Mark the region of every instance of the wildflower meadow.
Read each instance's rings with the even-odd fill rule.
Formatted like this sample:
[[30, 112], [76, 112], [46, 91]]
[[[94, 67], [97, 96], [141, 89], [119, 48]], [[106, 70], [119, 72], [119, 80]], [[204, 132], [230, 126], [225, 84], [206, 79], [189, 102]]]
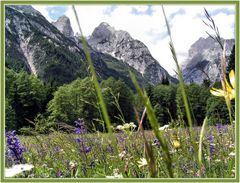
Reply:
[[[129, 73], [135, 90], [131, 93], [122, 83], [111, 80], [104, 83], [100, 83], [89, 52], [86, 41], [81, 29], [81, 25], [74, 6], [71, 7], [75, 15], [89, 69], [89, 78], [84, 80], [78, 80], [68, 85], [64, 85], [52, 95], [53, 100], [47, 104], [48, 110], [45, 116], [39, 115], [34, 122], [26, 118], [31, 125], [17, 130], [5, 130], [5, 178], [98, 178], [113, 179], [136, 178], [234, 178], [236, 174], [236, 150], [235, 127], [236, 123], [235, 114], [236, 82], [234, 69], [226, 70], [225, 44], [221, 39], [218, 29], [207, 10], [204, 11], [207, 19], [204, 23], [214, 32], [210, 35], [222, 46], [220, 82], [216, 85], [201, 87], [194, 85], [187, 86], [184, 82], [181, 68], [179, 64], [171, 33], [171, 29], [162, 5], [162, 9], [170, 42], [170, 49], [177, 68], [176, 72], [179, 82], [176, 86], [162, 86], [156, 89], [145, 88], [140, 85], [133, 72]], [[122, 91], [125, 92], [125, 100], [120, 101], [121, 96], [108, 91], [104, 86], [116, 84], [112, 91], [119, 86], [123, 87]], [[215, 107], [209, 100], [213, 100], [219, 102]], [[203, 108], [200, 102], [204, 100], [207, 105]], [[200, 97], [196, 102], [196, 97], [198, 93], [204, 94]], [[61, 108], [61, 103], [65, 103], [69, 107]], [[78, 101], [84, 101], [84, 105], [78, 105]], [[82, 116], [75, 117], [80, 110]], [[136, 101], [129, 106], [133, 97]], [[93, 116], [93, 121], [89, 120], [88, 116]], [[110, 115], [114, 113], [119, 114], [114, 117]], [[161, 91], [165, 92], [161, 99]], [[221, 115], [224, 108], [224, 118]], [[82, 99], [79, 95], [87, 96]], [[76, 86], [84, 88], [78, 90]], [[191, 90], [194, 94], [189, 96]], [[35, 80], [35, 86], [39, 86]], [[165, 99], [167, 95], [171, 99]], [[57, 119], [59, 123], [53, 123]], [[110, 98], [112, 102], [107, 102]], [[96, 102], [92, 103], [94, 98]]]

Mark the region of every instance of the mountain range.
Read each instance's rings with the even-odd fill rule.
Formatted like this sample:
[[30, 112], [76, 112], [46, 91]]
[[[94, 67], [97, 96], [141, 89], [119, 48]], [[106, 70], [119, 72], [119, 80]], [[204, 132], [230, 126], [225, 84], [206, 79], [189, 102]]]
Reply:
[[[61, 17], [55, 22], [51, 23], [46, 20], [45, 17], [31, 6], [19, 6], [13, 5], [11, 6], [6, 6], [5, 12], [6, 12], [5, 26], [6, 38], [6, 66], [17, 71], [23, 69], [31, 73], [36, 75], [45, 81], [53, 81], [60, 85], [61, 84], [70, 82], [78, 77], [82, 78], [89, 75], [88, 67], [82, 44], [78, 35], [74, 35], [70, 24], [70, 20], [65, 16]], [[121, 79], [129, 85], [132, 85], [129, 75], [129, 71], [132, 71], [136, 76], [139, 82], [144, 85], [150, 83], [154, 84], [161, 83], [164, 79], [173, 82], [177, 81], [172, 77], [154, 60], [154, 64], [160, 69], [158, 73], [154, 71], [157, 75], [157, 78], [150, 76], [149, 71], [145, 73], [139, 72], [139, 68], [143, 69], [143, 66], [134, 67], [129, 63], [104, 51], [99, 50], [93, 45], [95, 36], [99, 32], [96, 30], [107, 28], [103, 22], [95, 31], [89, 42], [88, 49], [91, 55], [92, 60], [99, 79], [105, 79], [111, 76], [117, 79]], [[134, 43], [136, 48], [137, 44], [147, 50], [147, 54], [139, 53], [143, 57], [152, 57], [146, 47], [142, 42], [132, 39], [129, 34], [129, 39], [131, 39], [131, 44]], [[130, 55], [139, 54], [136, 50]], [[135, 66], [142, 63], [136, 61]], [[121, 35], [124, 39], [125, 32]], [[151, 69], [150, 67], [145, 70]], [[153, 70], [156, 70], [154, 66]]]
[[[204, 38], [201, 37], [193, 44], [191, 46], [188, 53], [188, 57], [182, 66], [183, 72], [183, 76], [186, 83], [190, 83], [192, 82], [200, 84], [202, 84], [205, 79], [209, 80], [213, 83], [219, 81], [220, 77], [220, 66], [221, 56], [223, 53], [223, 51], [221, 47], [218, 42], [210, 37]], [[222, 39], [222, 43], [223, 43], [225, 42], [226, 46], [226, 57], [228, 58], [235, 43], [235, 39], [225, 39], [227, 40]]]
[[[5, 46], [5, 54], [6, 66], [16, 71], [23, 70], [36, 75], [44, 81], [53, 82], [59, 85], [70, 82], [79, 77], [83, 78], [89, 75], [89, 71], [88, 66], [79, 34], [74, 35], [69, 18], [64, 15], [55, 22], [50, 23], [43, 15], [32, 7], [27, 5], [21, 6], [15, 5], [5, 6], [5, 33], [6, 37]], [[87, 39], [89, 51], [99, 80], [105, 79], [111, 76], [117, 79], [121, 79], [132, 88], [133, 86], [129, 75], [129, 71], [133, 72], [137, 78], [138, 82], [143, 85], [151, 84], [155, 85], [166, 82], [177, 84], [178, 80], [170, 75], [151, 54], [146, 45], [140, 41], [133, 38], [128, 32], [121, 30], [116, 30], [107, 23], [102, 21], [94, 30], [91, 36]], [[201, 83], [208, 73], [210, 80], [216, 81], [218, 77], [217, 72], [219, 65], [219, 55], [221, 50], [216, 43], [210, 38], [201, 38], [190, 47], [188, 58], [183, 66], [183, 74], [186, 82], [192, 82]], [[227, 46], [227, 54], [229, 55], [235, 40], [226, 40]]]

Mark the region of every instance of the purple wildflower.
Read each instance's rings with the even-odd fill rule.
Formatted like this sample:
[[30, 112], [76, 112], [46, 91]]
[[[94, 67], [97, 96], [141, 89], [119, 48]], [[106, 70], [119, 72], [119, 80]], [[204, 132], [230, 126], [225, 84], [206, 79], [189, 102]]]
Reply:
[[80, 129], [79, 127], [75, 129], [75, 133], [77, 134], [81, 134], [81, 127]]
[[221, 128], [222, 130], [223, 126], [222, 124], [216, 124], [216, 126], [219, 134], [220, 132], [221, 134]]
[[223, 132], [226, 133], [227, 133], [228, 128], [227, 128], [226, 124], [224, 127], [223, 125]]
[[60, 152], [60, 148], [58, 147], [56, 147], [55, 150], [58, 154]]
[[213, 154], [214, 150], [214, 146], [212, 134], [209, 134], [209, 136], [207, 138], [209, 142], [210, 146], [209, 145], [210, 154]]
[[85, 124], [83, 119], [77, 118], [79, 119], [74, 122], [74, 123], [76, 127], [75, 132], [77, 134], [83, 134], [87, 133], [87, 129], [85, 128]]
[[87, 153], [89, 153], [91, 151], [91, 147], [86, 147], [85, 149], [84, 147], [84, 152]]
[[79, 145], [81, 141], [80, 138], [77, 138], [76, 141]]
[[91, 151], [91, 147], [87, 147], [85, 143], [84, 135], [87, 133], [87, 128], [86, 130], [85, 124], [83, 119], [77, 118], [79, 119], [74, 122], [76, 127], [75, 131], [77, 135], [78, 133], [79, 137], [75, 139], [77, 144], [81, 147], [80, 148], [79, 151], [85, 153], [89, 153]]
[[6, 133], [7, 148], [10, 150], [10, 154], [13, 159], [14, 160], [16, 164], [22, 163], [23, 159], [23, 154], [21, 153], [25, 152], [25, 150], [21, 145], [20, 141], [19, 140], [16, 136], [16, 131], [14, 130], [15, 131], [10, 131]]
[[214, 140], [213, 139], [212, 134], [209, 134], [209, 136], [207, 138], [210, 143]]
[[63, 173], [60, 171], [57, 172], [57, 177], [63, 177]]
[[214, 150], [214, 146], [211, 144], [210, 145], [210, 154], [213, 154]]

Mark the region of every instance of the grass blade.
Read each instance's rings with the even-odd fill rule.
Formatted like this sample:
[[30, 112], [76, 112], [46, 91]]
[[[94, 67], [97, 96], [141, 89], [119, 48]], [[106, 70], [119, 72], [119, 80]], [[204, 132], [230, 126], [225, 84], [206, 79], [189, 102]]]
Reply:
[[164, 157], [163, 157], [167, 167], [169, 173], [169, 177], [173, 178], [172, 163], [172, 162], [169, 151], [167, 142], [166, 141], [163, 136], [162, 132], [159, 131], [158, 126], [158, 121], [155, 115], [154, 110], [152, 106], [150, 101], [145, 92], [143, 94], [143, 92], [138, 83], [135, 76], [130, 72], [131, 79], [138, 93], [144, 104], [146, 108], [147, 115], [154, 133], [159, 141], [161, 146], [163, 150]]
[[193, 146], [196, 158], [197, 160], [197, 145], [195, 141], [194, 135], [192, 127], [193, 127], [193, 120], [192, 120], [194, 117], [193, 112], [192, 114], [188, 99], [187, 94], [185, 90], [184, 83], [184, 81], [181, 69], [178, 61], [176, 52], [173, 43], [170, 28], [165, 12], [163, 5], [162, 8], [163, 13], [167, 28], [169, 37], [170, 39], [170, 43], [169, 43], [173, 59], [174, 59], [177, 69], [178, 79], [179, 77], [179, 83], [184, 104], [187, 118], [188, 126], [189, 124], [190, 137], [191, 143]]
[[204, 120], [201, 130], [200, 134], [199, 145], [198, 155], [198, 159], [200, 166], [202, 163], [202, 145], [204, 134], [204, 133], [207, 123], [208, 119], [207, 118], [207, 116]]
[[189, 102], [188, 101], [186, 92], [184, 86], [184, 82], [182, 72], [178, 62], [177, 56], [173, 43], [171, 35], [171, 33], [168, 21], [166, 17], [166, 15], [163, 7], [162, 5], [162, 9], [164, 16], [167, 28], [170, 39], [170, 44], [169, 42], [171, 52], [177, 68], [177, 72], [179, 80], [181, 91], [184, 103], [185, 108], [188, 121], [188, 124], [191, 129], [193, 125], [192, 118], [190, 110]]
[[107, 110], [106, 105], [104, 101], [100, 86], [97, 79], [96, 73], [94, 67], [89, 51], [88, 52], [87, 42], [83, 34], [80, 24], [78, 16], [74, 4], [72, 7], [74, 12], [78, 27], [81, 35], [81, 39], [83, 46], [85, 55], [89, 65], [91, 74], [93, 79], [93, 81], [98, 98], [103, 115], [107, 128], [109, 133], [112, 133], [111, 124], [109, 116]]

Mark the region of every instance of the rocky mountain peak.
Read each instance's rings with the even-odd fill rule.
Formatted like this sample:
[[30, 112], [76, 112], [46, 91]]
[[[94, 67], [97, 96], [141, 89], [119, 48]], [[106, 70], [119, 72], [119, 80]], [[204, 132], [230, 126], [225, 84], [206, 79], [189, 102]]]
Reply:
[[92, 38], [96, 39], [100, 42], [106, 40], [106, 41], [111, 39], [112, 36], [114, 36], [115, 31], [116, 30], [107, 23], [106, 22], [102, 22], [99, 26], [95, 28], [92, 34]]
[[89, 40], [92, 41], [94, 40], [96, 42], [108, 42], [106, 41], [114, 42], [116, 45], [120, 40], [120, 42], [124, 40], [130, 39], [133, 40], [133, 39], [128, 32], [121, 30], [115, 30], [115, 28], [111, 26], [107, 23], [105, 22], [101, 22], [99, 26], [95, 28]]
[[103, 28], [107, 28], [114, 29], [114, 28], [110, 26], [107, 22], [101, 22], [98, 27], [99, 29], [99, 27]]
[[[222, 50], [218, 42], [209, 37], [206, 38], [200, 38], [194, 43], [191, 46], [188, 53], [188, 57], [182, 66], [183, 70], [183, 74], [184, 78], [187, 83], [193, 82], [201, 84], [205, 78], [206, 79], [210, 80], [213, 82], [218, 81], [220, 77], [219, 78], [219, 73], [220, 59], [223, 51]], [[222, 37], [222, 42], [226, 42], [226, 56], [229, 56], [231, 52], [232, 48], [235, 43], [235, 39], [223, 39]]]
[[9, 5], [8, 7], [12, 8], [22, 13], [25, 13], [35, 15], [41, 15], [41, 13], [33, 8], [31, 5]]
[[143, 76], [154, 84], [160, 83], [167, 78], [168, 78], [171, 83], [172, 79], [169, 75], [152, 56], [150, 52], [145, 44], [138, 40], [133, 39], [128, 32], [121, 30], [116, 30], [107, 23], [103, 21], [99, 26], [95, 28], [92, 34], [88, 40], [89, 45], [94, 49], [101, 52], [106, 53], [122, 61], [135, 69], [143, 75]]
[[73, 37], [74, 35], [74, 33], [71, 26], [70, 19], [66, 16], [64, 15], [60, 17], [59, 18], [56, 22], [51, 23], [59, 30], [59, 31], [67, 37]]

